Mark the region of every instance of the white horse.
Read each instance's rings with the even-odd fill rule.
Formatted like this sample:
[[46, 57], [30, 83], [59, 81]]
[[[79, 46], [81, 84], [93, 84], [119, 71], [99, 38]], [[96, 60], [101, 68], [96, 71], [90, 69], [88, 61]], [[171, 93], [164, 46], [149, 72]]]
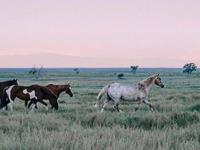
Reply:
[[114, 109], [117, 109], [115, 110], [120, 111], [119, 108], [119, 104], [121, 100], [127, 101], [131, 101], [138, 102], [138, 106], [135, 108], [136, 112], [139, 108], [139, 106], [142, 102], [143, 103], [149, 106], [151, 111], [155, 110], [154, 109], [154, 108], [150, 102], [149, 103], [148, 97], [151, 87], [155, 84], [161, 87], [162, 88], [164, 88], [164, 84], [162, 82], [160, 76], [159, 78], [159, 74], [156, 74], [151, 76], [146, 79], [141, 81], [136, 84], [129, 85], [118, 83], [113, 83], [105, 86], [99, 93], [97, 97], [97, 102], [95, 106], [95, 107], [99, 107], [101, 110], [101, 112], [103, 112], [108, 103], [108, 102], [112, 100], [114, 103]]

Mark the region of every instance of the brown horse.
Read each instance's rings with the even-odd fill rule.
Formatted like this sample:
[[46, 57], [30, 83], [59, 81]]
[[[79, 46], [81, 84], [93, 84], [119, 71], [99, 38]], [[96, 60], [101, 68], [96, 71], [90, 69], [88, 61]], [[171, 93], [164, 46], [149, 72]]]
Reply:
[[32, 101], [31, 102], [28, 106], [29, 109], [32, 103], [33, 104], [35, 105], [31, 108], [33, 108], [36, 106], [37, 102], [45, 103], [43, 101], [43, 99], [48, 99], [53, 108], [58, 109], [57, 96], [50, 90], [47, 87], [38, 85], [24, 86], [13, 85], [5, 89], [2, 96], [2, 102], [0, 108], [2, 108], [8, 105], [10, 105], [11, 110], [12, 110], [12, 106], [15, 99], [16, 98], [18, 98], [24, 100], [26, 105], [27, 105], [28, 101]]
[[[72, 93], [70, 84], [59, 85], [49, 84], [46, 86], [44, 87], [46, 87], [58, 97], [59, 97], [59, 95], [63, 92], [64, 92], [70, 96], [71, 97], [73, 97], [73, 93]], [[43, 101], [38, 101], [41, 103], [46, 106], [46, 107], [48, 110], [47, 103], [42, 100]], [[25, 101], [25, 106], [26, 106], [28, 101]], [[30, 105], [34, 102], [32, 101], [28, 104]], [[36, 107], [37, 109], [37, 104]]]

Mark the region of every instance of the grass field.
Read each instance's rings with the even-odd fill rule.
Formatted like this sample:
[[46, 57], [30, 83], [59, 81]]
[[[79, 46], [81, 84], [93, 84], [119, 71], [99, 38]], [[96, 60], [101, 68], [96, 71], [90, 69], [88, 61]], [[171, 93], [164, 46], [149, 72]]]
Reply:
[[168, 149], [173, 150], [200, 150], [200, 73], [195, 73], [191, 75], [187, 75], [177, 72], [161, 72], [161, 77], [165, 84], [165, 89], [154, 86], [150, 94], [150, 99], [152, 103], [156, 108], [156, 112], [151, 112], [147, 106], [142, 105], [136, 113], [134, 110], [136, 104], [132, 103], [122, 103], [121, 108], [124, 112], [123, 113], [113, 112], [111, 104], [104, 113], [98, 113], [94, 106], [97, 94], [104, 85], [117, 81], [123, 83], [134, 83], [147, 77], [149, 73], [141, 72], [134, 75], [125, 71], [125, 79], [119, 81], [116, 77], [116, 72], [109, 72], [85, 72], [78, 75], [73, 73], [55, 72], [50, 72], [45, 75], [39, 80], [32, 79], [31, 76], [24, 72], [12, 73], [0, 73], [0, 80], [5, 80], [14, 78], [18, 78], [20, 85], [24, 85], [39, 84], [44, 85], [49, 83], [62, 84], [70, 81], [74, 95], [73, 99], [63, 93], [59, 99], [59, 110], [54, 112], [50, 109], [47, 111], [43, 105], [38, 104], [39, 109], [34, 112], [30, 112], [25, 109], [23, 101], [16, 98], [13, 112], [0, 110], [0, 150], [5, 150], [9, 149], [16, 150], [66, 150], [70, 149], [81, 150], [155, 150], [157, 149], [162, 150]]

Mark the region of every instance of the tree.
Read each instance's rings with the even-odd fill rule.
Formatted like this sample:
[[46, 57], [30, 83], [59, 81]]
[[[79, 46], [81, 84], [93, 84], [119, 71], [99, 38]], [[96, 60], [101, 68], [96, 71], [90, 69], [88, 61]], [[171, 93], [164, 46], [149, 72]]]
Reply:
[[29, 70], [29, 74], [35, 75], [37, 72], [37, 70], [35, 66]]
[[79, 72], [81, 71], [77, 68], [73, 69], [73, 71], [77, 74], [81, 73]]
[[42, 64], [40, 67], [41, 68], [36, 68], [35, 64], [31, 69], [30, 68], [29, 74], [33, 75], [33, 77], [36, 77], [34, 78], [39, 79], [45, 71]]
[[183, 72], [186, 73], [191, 74], [192, 72], [197, 70], [197, 67], [195, 63], [188, 63], [184, 65], [183, 68]]
[[130, 66], [131, 70], [132, 73], [136, 73], [136, 72], [139, 67], [138, 65], [134, 66]]
[[125, 74], [121, 73], [117, 75], [118, 79], [123, 79], [124, 75]]

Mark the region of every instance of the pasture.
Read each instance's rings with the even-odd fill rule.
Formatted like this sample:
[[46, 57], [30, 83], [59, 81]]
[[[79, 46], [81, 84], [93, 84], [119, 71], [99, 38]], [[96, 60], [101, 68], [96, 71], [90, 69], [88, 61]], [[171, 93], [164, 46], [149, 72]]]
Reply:
[[[5, 110], [0, 110], [0, 149], [3, 150], [48, 150], [66, 150], [70, 149], [79, 150], [154, 150], [158, 149], [163, 150], [167, 149], [174, 150], [200, 150], [200, 74], [196, 73], [189, 75], [184, 74], [176, 70], [157, 70], [139, 71], [136, 75], [126, 71], [113, 70], [84, 72], [77, 74], [73, 72], [62, 72], [48, 71], [43, 77], [38, 80], [34, 80], [26, 71], [16, 72], [0, 72], [0, 81], [17, 78], [20, 85], [25, 85], [38, 84], [45, 85], [49, 83], [62, 84], [70, 81], [74, 97], [69, 97], [69, 95], [62, 93], [59, 99], [59, 111], [52, 111], [49, 104], [49, 110], [46, 110], [44, 106], [38, 103], [38, 109], [33, 112], [28, 112], [24, 106], [24, 102], [16, 98], [12, 113]], [[156, 111], [152, 113], [147, 106], [142, 104], [139, 110], [135, 112], [136, 103], [129, 103], [125, 102], [121, 103], [120, 107], [124, 113], [113, 112], [112, 105], [108, 105], [107, 109], [102, 113], [97, 113], [97, 109], [93, 107], [96, 102], [96, 97], [100, 89], [107, 84], [112, 82], [129, 83], [135, 83], [140, 80], [147, 78], [149, 73], [158, 72], [166, 87], [162, 89], [154, 85], [150, 93], [150, 100], [155, 107]], [[117, 79], [116, 74], [124, 72], [126, 78], [122, 80]]]

